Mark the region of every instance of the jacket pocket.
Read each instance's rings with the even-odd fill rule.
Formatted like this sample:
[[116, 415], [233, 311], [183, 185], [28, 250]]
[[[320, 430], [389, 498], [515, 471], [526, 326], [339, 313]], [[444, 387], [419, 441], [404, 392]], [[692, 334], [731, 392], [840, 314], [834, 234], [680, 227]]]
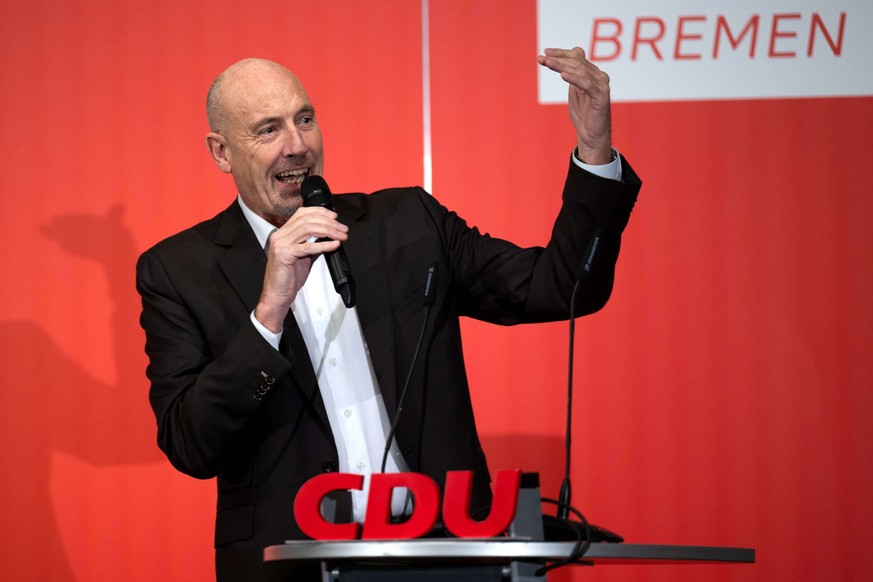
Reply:
[[230, 508], [217, 512], [214, 545], [217, 548], [225, 544], [237, 541], [247, 540], [253, 537], [254, 504], [249, 504]]
[[398, 305], [395, 311], [395, 317], [398, 324], [403, 325], [417, 314], [423, 310], [425, 306], [424, 301], [424, 285], [416, 289]]

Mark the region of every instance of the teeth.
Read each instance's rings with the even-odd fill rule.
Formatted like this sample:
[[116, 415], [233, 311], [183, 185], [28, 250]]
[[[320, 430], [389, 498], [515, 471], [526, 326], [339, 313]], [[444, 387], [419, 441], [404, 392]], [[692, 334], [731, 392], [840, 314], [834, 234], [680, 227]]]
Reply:
[[283, 182], [291, 184], [298, 184], [302, 182], [304, 177], [308, 174], [308, 169], [297, 169], [295, 170], [290, 170], [281, 172], [276, 175], [277, 179]]

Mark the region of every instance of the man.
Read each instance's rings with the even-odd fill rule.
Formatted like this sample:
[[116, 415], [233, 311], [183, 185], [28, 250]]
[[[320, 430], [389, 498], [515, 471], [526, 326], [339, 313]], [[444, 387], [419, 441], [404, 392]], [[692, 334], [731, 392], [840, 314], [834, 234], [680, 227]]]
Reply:
[[[314, 109], [300, 81], [288, 70], [270, 61], [247, 59], [231, 66], [215, 80], [208, 95], [208, 148], [219, 169], [233, 176], [239, 197], [220, 215], [163, 241], [142, 255], [137, 267], [137, 286], [143, 301], [142, 325], [146, 331], [151, 404], [158, 420], [158, 443], [176, 468], [200, 479], [217, 476], [216, 567], [219, 580], [267, 580], [278, 573], [274, 565], [262, 565], [262, 548], [303, 536], [292, 519], [294, 494], [306, 480], [324, 471], [376, 472], [419, 336], [424, 328], [421, 356], [413, 371], [387, 470], [423, 471], [442, 484], [447, 470], [475, 470], [473, 509], [487, 509], [490, 498], [488, 469], [476, 433], [463, 361], [458, 318], [463, 315], [503, 324], [566, 319], [576, 271], [595, 228], [603, 229], [597, 262], [579, 299], [581, 314], [598, 310], [609, 297], [620, 238], [641, 184], [627, 163], [617, 158], [611, 145], [608, 77], [585, 59], [583, 50], [549, 50], [538, 61], [561, 74], [570, 85], [570, 115], [577, 137], [559, 215], [548, 247], [524, 249], [480, 233], [419, 188], [391, 189], [368, 195], [352, 194], [335, 197], [336, 211], [302, 205], [300, 186], [305, 177], [323, 173], [322, 139]], [[357, 306], [347, 310], [333, 290], [321, 256], [344, 245], [357, 286]], [[429, 264], [439, 268], [433, 304], [426, 320], [422, 289]], [[352, 517], [363, 519], [366, 498], [362, 494], [352, 499]]]

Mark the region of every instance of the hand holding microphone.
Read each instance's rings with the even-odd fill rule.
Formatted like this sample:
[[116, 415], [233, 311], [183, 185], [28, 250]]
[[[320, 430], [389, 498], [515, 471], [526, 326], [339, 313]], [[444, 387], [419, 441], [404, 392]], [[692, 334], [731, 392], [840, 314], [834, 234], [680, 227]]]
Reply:
[[[261, 324], [276, 333], [282, 330], [283, 323], [290, 307], [309, 275], [312, 262], [318, 255], [334, 252], [340, 247], [341, 242], [347, 239], [348, 227], [338, 222], [331, 206], [309, 205], [311, 208], [299, 208], [285, 224], [271, 234], [268, 240], [267, 265], [262, 291], [254, 316]], [[309, 187], [308, 192], [317, 190]], [[318, 178], [323, 185], [324, 179]], [[326, 183], [321, 190], [326, 190]]]
[[[330, 251], [324, 253], [330, 275], [335, 289], [342, 299], [345, 306], [351, 309], [355, 304], [355, 286], [350, 267], [341, 243], [336, 250]], [[310, 175], [305, 178], [301, 186], [301, 192], [304, 207], [318, 206], [334, 211], [332, 195], [326, 181], [319, 175]]]

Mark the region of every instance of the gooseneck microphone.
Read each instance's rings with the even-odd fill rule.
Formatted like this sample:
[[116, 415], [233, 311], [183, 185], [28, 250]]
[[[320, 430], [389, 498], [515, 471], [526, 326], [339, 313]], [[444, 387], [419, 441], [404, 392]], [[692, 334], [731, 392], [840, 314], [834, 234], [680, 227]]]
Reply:
[[[341, 244], [337, 250], [324, 253], [330, 275], [336, 291], [340, 296], [345, 306], [351, 309], [355, 304], [355, 286], [350, 266]], [[301, 185], [301, 194], [304, 207], [319, 206], [334, 211], [332, 195], [326, 182], [321, 176], [309, 175], [303, 181]], [[329, 239], [320, 239], [320, 241]]]
[[583, 259], [575, 275], [575, 283], [570, 300], [569, 327], [569, 354], [567, 400], [567, 412], [565, 434], [565, 467], [564, 478], [561, 486], [558, 504], [557, 517], [566, 520], [569, 515], [571, 504], [570, 464], [571, 451], [572, 417], [573, 371], [575, 326], [575, 301], [580, 285], [588, 276], [603, 233], [603, 228], [596, 228], [583, 255]]
[[386, 442], [380, 467], [380, 473], [385, 472], [388, 455], [393, 441], [403, 408], [403, 404], [407, 394], [414, 369], [422, 347], [431, 308], [435, 302], [438, 267], [438, 261], [434, 259], [427, 270], [423, 294], [423, 300], [425, 307], [422, 325], [418, 341], [414, 351], [406, 379], [396, 406], [396, 410]]

